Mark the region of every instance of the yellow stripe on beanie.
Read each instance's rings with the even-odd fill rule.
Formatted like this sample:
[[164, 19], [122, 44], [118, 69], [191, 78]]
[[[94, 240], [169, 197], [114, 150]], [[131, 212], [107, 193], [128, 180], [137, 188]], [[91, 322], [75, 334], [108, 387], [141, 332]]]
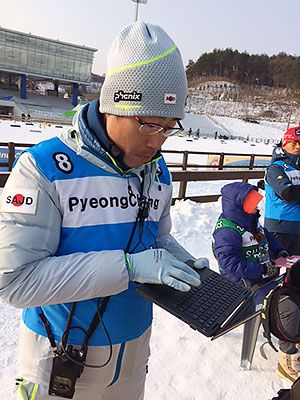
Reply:
[[172, 48], [171, 48], [165, 52], [151, 59], [125, 66], [118, 68], [112, 70], [107, 72], [107, 75], [112, 75], [118, 72], [133, 68], [152, 63], [167, 56], [169, 54], [176, 50], [177, 46], [174, 44]]
[[141, 108], [141, 105], [114, 105], [114, 107], [121, 109], [130, 109], [137, 108]]

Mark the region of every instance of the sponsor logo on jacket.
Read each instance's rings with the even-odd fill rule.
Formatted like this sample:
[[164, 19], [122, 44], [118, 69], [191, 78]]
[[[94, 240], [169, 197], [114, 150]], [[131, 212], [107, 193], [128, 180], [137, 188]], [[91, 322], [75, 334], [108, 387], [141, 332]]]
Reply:
[[[127, 209], [130, 207], [138, 207], [139, 202], [140, 198], [138, 195], [132, 194], [129, 196], [125, 196], [117, 197], [119, 196], [101, 197], [81, 197], [73, 196], [68, 199], [68, 208], [71, 213], [76, 209], [77, 211], [84, 212], [88, 209], [96, 209], [100, 208], [104, 209], [109, 208], [116, 208]], [[155, 209], [153, 210], [158, 210], [159, 204], [159, 199], [148, 198], [149, 207]]]
[[38, 190], [34, 189], [8, 189], [4, 191], [2, 198], [1, 196], [0, 211], [3, 212], [14, 213], [29, 214], [33, 215], [36, 214], [36, 210], [38, 199]]
[[[117, 176], [92, 176], [81, 178], [57, 180], [54, 184], [57, 191], [61, 209], [62, 221], [63, 228], [73, 228], [87, 226], [130, 223], [135, 222], [141, 199], [137, 186], [132, 184], [131, 191], [128, 190], [128, 181]], [[147, 202], [145, 211], [148, 211], [147, 221], [158, 222], [163, 211], [164, 206], [169, 199], [169, 190], [158, 190], [158, 184], [154, 183], [146, 192], [146, 198]], [[167, 189], [167, 185], [162, 188]]]

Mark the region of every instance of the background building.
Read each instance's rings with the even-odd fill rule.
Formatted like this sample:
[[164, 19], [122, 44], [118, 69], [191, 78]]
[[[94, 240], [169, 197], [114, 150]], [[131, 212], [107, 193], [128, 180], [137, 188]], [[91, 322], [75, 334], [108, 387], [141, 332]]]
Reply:
[[[21, 114], [32, 108], [34, 104], [25, 101], [33, 97], [29, 95], [36, 90], [35, 82], [39, 82], [52, 83], [51, 88], [44, 91], [47, 96], [59, 97], [59, 85], [69, 86], [72, 100], [68, 102], [72, 106], [76, 106], [78, 102], [78, 84], [89, 84], [91, 80], [91, 74], [94, 54], [98, 49], [63, 42], [33, 35], [19, 32], [3, 28], [0, 28], [0, 114], [5, 113]], [[37, 105], [49, 104], [50, 109], [54, 102], [50, 103], [40, 98]], [[19, 103], [21, 105], [19, 113], [16, 107]], [[16, 104], [12, 105], [13, 100]], [[31, 99], [34, 103], [35, 99]], [[71, 108], [66, 106], [67, 109]]]

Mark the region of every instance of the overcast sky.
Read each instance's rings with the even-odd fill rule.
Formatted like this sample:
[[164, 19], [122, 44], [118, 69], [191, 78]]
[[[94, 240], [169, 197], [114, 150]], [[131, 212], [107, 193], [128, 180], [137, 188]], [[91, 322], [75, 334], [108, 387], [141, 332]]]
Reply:
[[[155, 23], [163, 27], [173, 39], [181, 51], [185, 66], [190, 58], [195, 61], [205, 52], [231, 47], [233, 50], [246, 51], [250, 54], [260, 54], [265, 53], [269, 55], [277, 54], [282, 51], [292, 55], [300, 56], [300, 25], [299, 21], [300, 9], [300, 0], [253, 0], [246, 2], [238, 0], [148, 0], [147, 5], [139, 4], [139, 20]], [[106, 72], [106, 56], [111, 43], [114, 38], [123, 27], [134, 21], [136, 4], [129, 0], [52, 0], [51, 2], [43, 0], [1, 0], [0, 24], [2, 27], [49, 38], [82, 45], [98, 49], [94, 58], [93, 72], [99, 74]]]

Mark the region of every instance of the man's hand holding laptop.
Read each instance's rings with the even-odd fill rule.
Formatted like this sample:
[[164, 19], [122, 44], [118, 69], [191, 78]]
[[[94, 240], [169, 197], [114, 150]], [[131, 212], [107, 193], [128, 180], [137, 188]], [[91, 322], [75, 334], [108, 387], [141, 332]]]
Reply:
[[[129, 278], [132, 281], [143, 283], [164, 284], [181, 291], [185, 292], [190, 290], [192, 286], [199, 286], [201, 283], [199, 275], [194, 269], [201, 269], [205, 267], [209, 267], [209, 262], [207, 258], [201, 258], [194, 260], [190, 260], [189, 260], [188, 265], [186, 263], [182, 262], [177, 259], [165, 249], [151, 249], [138, 253], [125, 255]], [[190, 265], [190, 261], [193, 263], [193, 269]]]

